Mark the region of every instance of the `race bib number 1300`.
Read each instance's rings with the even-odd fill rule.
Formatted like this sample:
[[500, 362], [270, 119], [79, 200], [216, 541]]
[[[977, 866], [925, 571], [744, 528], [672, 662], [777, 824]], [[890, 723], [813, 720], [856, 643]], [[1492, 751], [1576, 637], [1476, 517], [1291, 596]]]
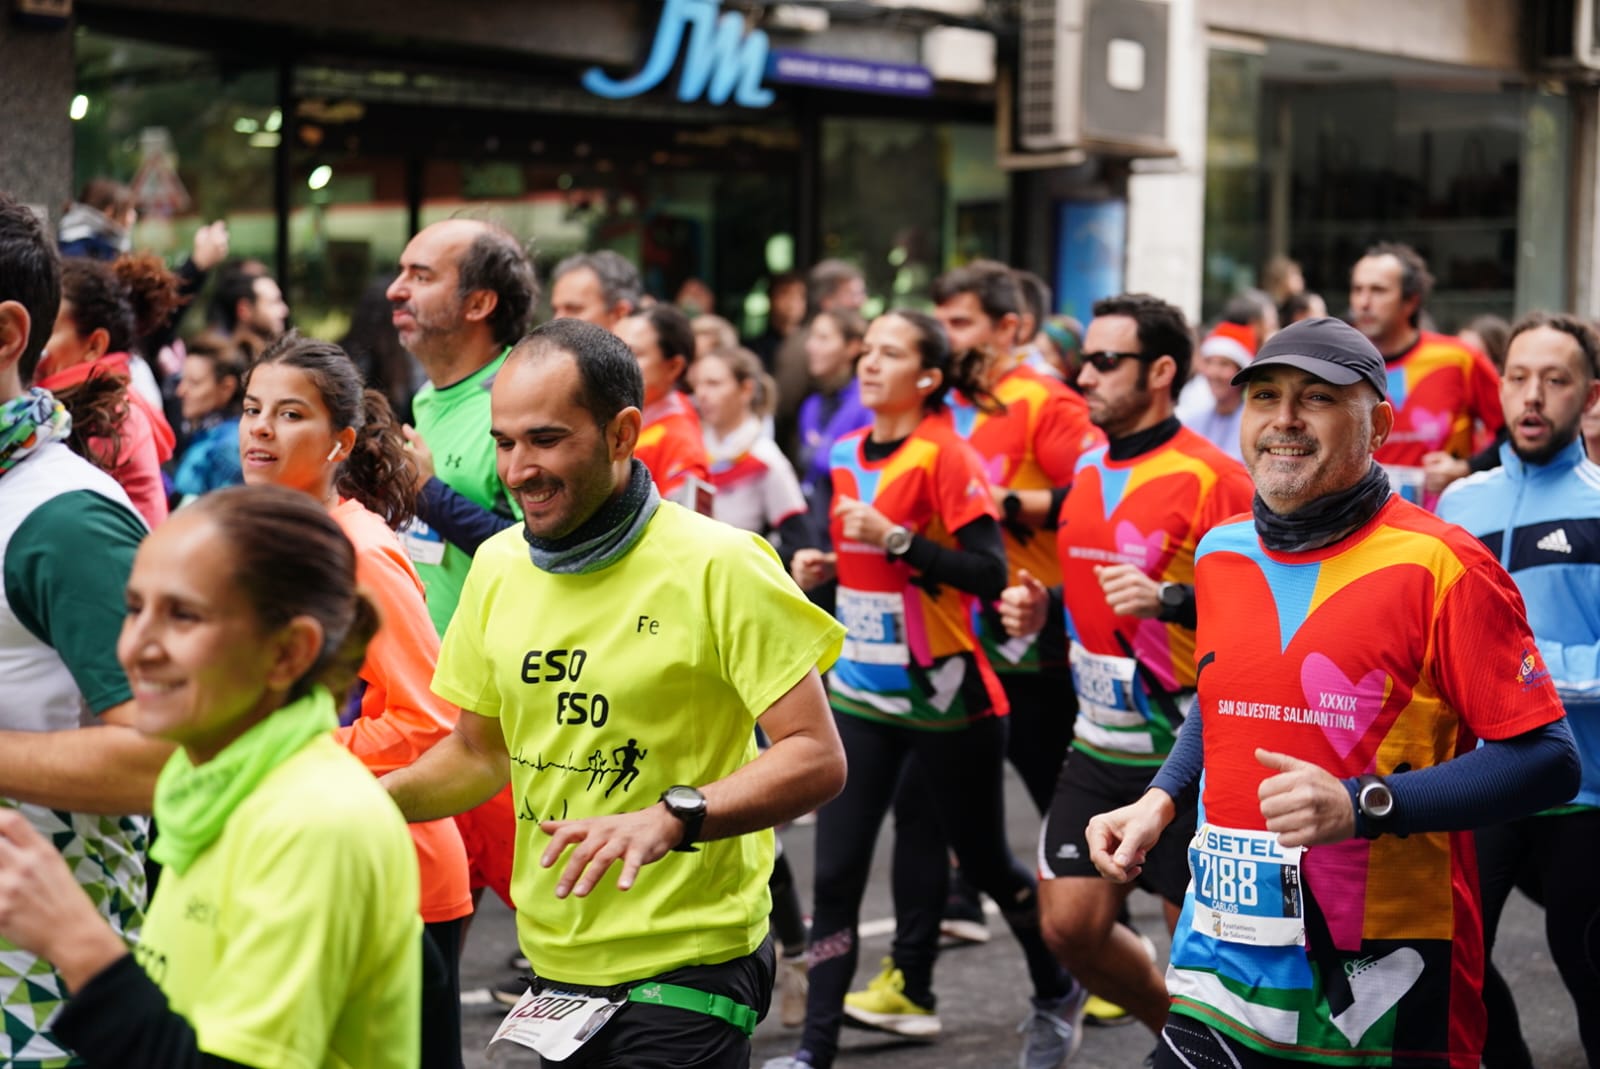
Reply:
[[1305, 927], [1300, 863], [1304, 848], [1280, 846], [1274, 832], [1231, 829], [1203, 823], [1197, 830], [1189, 849], [1194, 899], [1191, 921], [1195, 930], [1212, 938], [1249, 945], [1271, 946], [1304, 945]]

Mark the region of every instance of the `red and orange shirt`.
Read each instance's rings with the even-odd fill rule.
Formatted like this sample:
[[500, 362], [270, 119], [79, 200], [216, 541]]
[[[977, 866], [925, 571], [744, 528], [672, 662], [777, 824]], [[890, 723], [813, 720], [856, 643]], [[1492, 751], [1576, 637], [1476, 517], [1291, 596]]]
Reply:
[[1107, 604], [1095, 569], [1129, 563], [1159, 582], [1194, 583], [1194, 549], [1208, 529], [1250, 508], [1254, 489], [1245, 468], [1194, 432], [1182, 427], [1165, 442], [1128, 460], [1112, 460], [1104, 446], [1082, 456], [1072, 487], [1061, 507], [1057, 540], [1073, 680], [1079, 703], [1073, 747], [1094, 757], [1119, 764], [1158, 767], [1171, 748], [1175, 730], [1195, 685], [1194, 632], [1176, 624], [1115, 614]]
[[643, 413], [643, 425], [634, 454], [649, 470], [662, 497], [671, 497], [690, 476], [709, 481], [709, 461], [704, 445], [699, 419], [687, 397], [681, 391], [671, 390], [661, 399], [647, 406]]
[[[830, 532], [837, 555], [837, 616], [847, 629], [843, 650], [828, 679], [831, 702], [838, 712], [929, 729], [955, 729], [983, 716], [1008, 712], [1005, 697], [972, 628], [976, 597], [924, 578], [903, 561], [890, 558], [880, 547], [844, 539], [841, 521], [832, 519]], [[835, 441], [830, 459], [835, 503], [849, 497], [873, 506], [891, 521], [951, 549], [961, 548], [953, 532], [982, 517], [999, 515], [979, 456], [953, 431], [943, 415], [931, 415], [884, 460], [868, 460], [863, 449], [869, 430], [856, 431]]]
[[[954, 391], [948, 396], [947, 409], [952, 428], [978, 452], [991, 485], [1016, 490], [1051, 490], [1071, 484], [1078, 459], [1085, 450], [1104, 443], [1103, 433], [1090, 422], [1086, 401], [1059, 380], [1020, 363], [1005, 374], [994, 387], [995, 398], [1005, 407], [999, 412], [987, 412]], [[1061, 582], [1055, 531], [1002, 524], [1011, 582], [1016, 583], [1018, 571], [1025, 569], [1047, 587]], [[1036, 636], [1009, 638], [990, 616], [979, 623], [985, 651], [1000, 671], [1031, 671], [1043, 666], [1058, 667], [1065, 663], [1065, 650], [1040, 651]]]
[[[1176, 1009], [1271, 1055], [1328, 1064], [1477, 1066], [1483, 1036], [1481, 916], [1472, 832], [1433, 832], [1316, 846], [1281, 857], [1261, 815], [1258, 787], [1272, 772], [1254, 758], [1257, 746], [1310, 761], [1339, 778], [1433, 767], [1472, 749], [1479, 739], [1504, 740], [1552, 722], [1564, 714], [1512, 580], [1475, 537], [1394, 496], [1356, 533], [1326, 549], [1283, 555], [1263, 549], [1251, 521], [1227, 524], [1206, 535], [1197, 553], [1199, 702], [1205, 756], [1198, 833], [1191, 851], [1196, 873], [1177, 927], [1168, 982]], [[1243, 938], [1263, 911], [1298, 923], [1280, 940]], [[1228, 904], [1200, 906], [1197, 895]]]
[[1486, 445], [1504, 423], [1499, 396], [1499, 377], [1488, 358], [1451, 337], [1424, 331], [1406, 353], [1387, 361], [1387, 395], [1396, 412], [1394, 428], [1384, 445], [1375, 453], [1376, 459], [1388, 469], [1396, 489], [1408, 500], [1431, 506], [1421, 490], [1421, 466], [1424, 455], [1441, 450], [1464, 459]]
[[[430, 691], [440, 645], [423, 597], [423, 585], [398, 535], [358, 501], [343, 498], [330, 512], [355, 548], [357, 583], [375, 600], [382, 623], [369, 645], [358, 676], [365, 686], [360, 699], [360, 716], [337, 732], [338, 739], [377, 776], [409, 765], [452, 731], [459, 710]], [[453, 818], [408, 825], [417, 852], [421, 882], [421, 916], [431, 924], [464, 916], [473, 911], [463, 839]]]

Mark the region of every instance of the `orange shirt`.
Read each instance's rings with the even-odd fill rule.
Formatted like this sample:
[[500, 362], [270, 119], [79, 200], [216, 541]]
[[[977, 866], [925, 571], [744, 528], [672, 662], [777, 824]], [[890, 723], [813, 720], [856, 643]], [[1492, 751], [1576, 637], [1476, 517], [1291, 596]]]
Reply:
[[[356, 582], [375, 601], [383, 623], [371, 642], [359, 675], [366, 686], [360, 702], [360, 717], [337, 732], [337, 738], [377, 776], [408, 765], [452, 731], [459, 711], [430, 691], [440, 643], [425, 604], [422, 584], [396, 534], [375, 514], [356, 501], [343, 498], [330, 514], [356, 548]], [[465, 850], [459, 830], [452, 818], [408, 825], [417, 849], [421, 881], [421, 916], [429, 924], [469, 915], [472, 909]]]
[[675, 389], [659, 400], [645, 407], [643, 425], [634, 455], [648, 468], [662, 497], [670, 497], [690, 475], [710, 482], [709, 463], [697, 415], [684, 394]]

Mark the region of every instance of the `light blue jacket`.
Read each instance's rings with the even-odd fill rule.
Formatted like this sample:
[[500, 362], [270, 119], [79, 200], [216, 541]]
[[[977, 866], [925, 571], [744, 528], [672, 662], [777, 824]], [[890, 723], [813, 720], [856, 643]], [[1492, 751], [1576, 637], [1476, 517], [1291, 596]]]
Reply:
[[1437, 514], [1476, 535], [1506, 567], [1522, 593], [1533, 634], [1566, 708], [1582, 761], [1582, 786], [1572, 802], [1600, 807], [1600, 467], [1586, 459], [1581, 437], [1544, 465], [1529, 465], [1518, 458], [1509, 444], [1501, 445], [1502, 468], [1466, 477], [1451, 486], [1439, 500]]

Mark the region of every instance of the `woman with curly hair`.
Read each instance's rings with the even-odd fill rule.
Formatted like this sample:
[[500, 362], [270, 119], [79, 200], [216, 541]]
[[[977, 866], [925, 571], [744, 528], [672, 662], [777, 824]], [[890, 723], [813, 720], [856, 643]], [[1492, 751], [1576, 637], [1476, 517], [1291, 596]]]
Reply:
[[62, 265], [62, 295], [56, 322], [35, 375], [34, 384], [52, 392], [66, 407], [74, 422], [69, 444], [81, 455], [110, 473], [121, 485], [152, 528], [167, 517], [167, 498], [160, 467], [172, 456], [175, 436], [162, 412], [129, 387], [136, 340], [166, 321], [179, 304], [178, 281], [155, 255], [141, 254], [124, 256], [111, 263], [70, 258]]

